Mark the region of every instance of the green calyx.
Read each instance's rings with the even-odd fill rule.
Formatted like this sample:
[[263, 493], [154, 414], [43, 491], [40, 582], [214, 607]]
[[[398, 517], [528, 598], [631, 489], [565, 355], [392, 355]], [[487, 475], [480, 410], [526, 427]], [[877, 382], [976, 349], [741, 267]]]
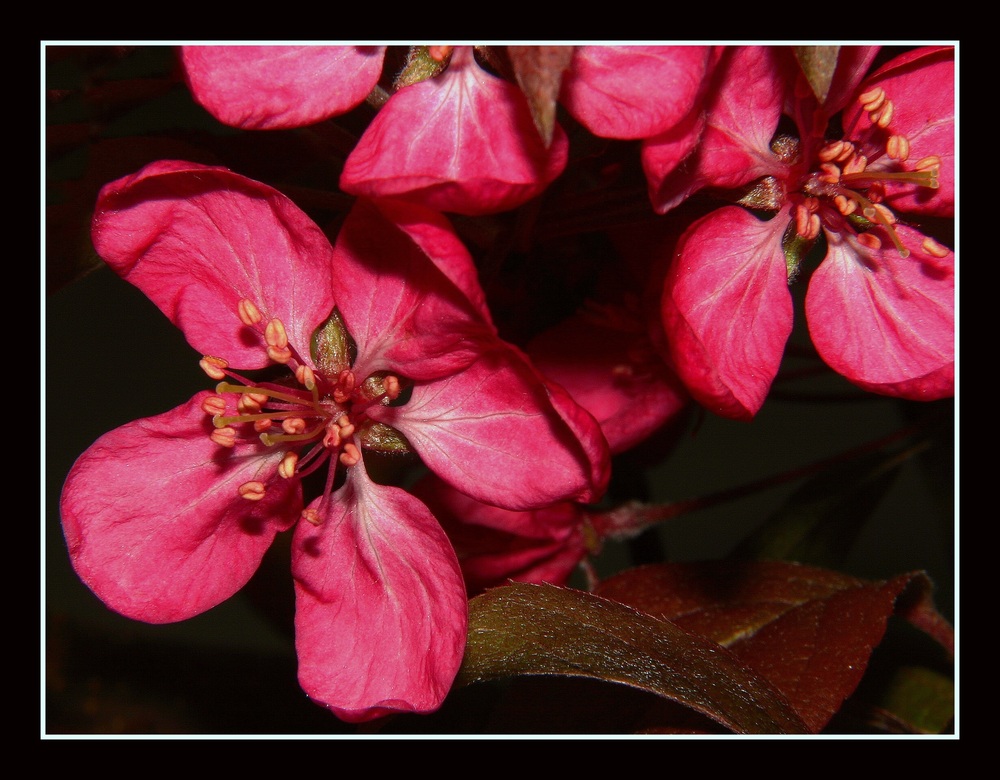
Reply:
[[338, 312], [334, 309], [327, 320], [314, 331], [310, 345], [311, 355], [316, 366], [323, 375], [336, 378], [342, 371], [351, 367], [357, 355], [356, 345]]

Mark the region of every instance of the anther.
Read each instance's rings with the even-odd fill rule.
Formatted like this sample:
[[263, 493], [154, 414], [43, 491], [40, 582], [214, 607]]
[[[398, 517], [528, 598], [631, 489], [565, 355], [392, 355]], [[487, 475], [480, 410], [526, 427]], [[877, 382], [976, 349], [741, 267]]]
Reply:
[[219, 396], [208, 396], [202, 401], [201, 408], [207, 415], [215, 416], [224, 414], [226, 410], [226, 404], [224, 399]]
[[928, 254], [937, 258], [944, 258], [949, 254], [950, 250], [930, 237], [925, 237], [922, 242], [921, 247]]
[[319, 513], [315, 508], [307, 508], [302, 510], [300, 518], [316, 526], [320, 525], [321, 521]]
[[236, 437], [236, 432], [234, 428], [230, 427], [222, 427], [212, 431], [209, 438], [216, 444], [227, 448], [231, 448], [235, 445]]
[[279, 465], [278, 470], [279, 475], [284, 478], [287, 479], [291, 478], [295, 473], [296, 466], [298, 461], [298, 455], [293, 452], [289, 452], [284, 457]]
[[834, 197], [834, 203], [839, 212], [844, 215], [847, 216], [857, 211], [858, 203], [854, 200], [849, 199], [842, 195], [838, 195]]
[[841, 176], [841, 169], [836, 165], [829, 162], [823, 162], [819, 167], [821, 172], [820, 179], [823, 183], [831, 184], [835, 184], [839, 183]]
[[212, 379], [217, 380], [221, 380], [226, 377], [226, 373], [222, 370], [228, 367], [228, 362], [221, 358], [209, 356], [205, 356], [199, 361], [199, 365], [206, 374]]
[[268, 323], [265, 329], [265, 340], [268, 345], [280, 349], [284, 349], [288, 343], [287, 334], [282, 322], [277, 318], [273, 318]]
[[852, 143], [843, 140], [839, 140], [827, 144], [819, 151], [818, 156], [821, 162], [842, 162], [850, 158], [854, 151], [854, 147]]
[[311, 391], [316, 388], [315, 375], [312, 369], [308, 366], [304, 364], [300, 364], [295, 370], [295, 374], [297, 381], [307, 389]]
[[876, 110], [881, 107], [886, 98], [885, 91], [880, 87], [877, 86], [872, 89], [858, 96], [858, 101], [861, 105], [864, 111], [869, 112]]
[[237, 409], [243, 414], [256, 414], [261, 412], [262, 406], [249, 395], [242, 395], [237, 403]]
[[905, 136], [894, 134], [887, 139], [886, 148], [887, 154], [891, 159], [902, 162], [908, 159], [910, 149], [910, 145], [908, 140]]
[[344, 443], [344, 448], [339, 457], [340, 462], [347, 467], [355, 466], [361, 459], [361, 454], [356, 445], [351, 442]]
[[238, 491], [239, 495], [247, 500], [258, 501], [264, 498], [266, 491], [266, 487], [262, 482], [256, 481], [249, 481], [239, 486]]
[[263, 319], [263, 316], [259, 310], [253, 302], [247, 299], [241, 299], [238, 305], [238, 312], [240, 320], [246, 325], [251, 326], [255, 325]]
[[441, 63], [445, 61], [450, 55], [454, 47], [452, 46], [442, 46], [432, 45], [427, 47], [428, 56], [436, 62]]
[[385, 394], [385, 396], [391, 400], [395, 400], [399, 397], [401, 390], [399, 379], [394, 375], [390, 374], [383, 378], [382, 384]]
[[334, 390], [333, 395], [335, 401], [340, 404], [346, 403], [352, 396], [355, 386], [356, 381], [353, 372], [348, 369], [344, 369], [339, 375], [337, 385]]
[[866, 156], [862, 154], [858, 154], [851, 158], [845, 165], [843, 169], [843, 175], [860, 173], [866, 169], [868, 160]]
[[894, 112], [894, 106], [892, 101], [887, 100], [880, 108], [869, 113], [869, 117], [873, 124], [883, 129], [889, 125]]
[[291, 417], [282, 421], [281, 425], [282, 429], [285, 433], [295, 435], [303, 433], [306, 429], [306, 423], [304, 419], [296, 417]]

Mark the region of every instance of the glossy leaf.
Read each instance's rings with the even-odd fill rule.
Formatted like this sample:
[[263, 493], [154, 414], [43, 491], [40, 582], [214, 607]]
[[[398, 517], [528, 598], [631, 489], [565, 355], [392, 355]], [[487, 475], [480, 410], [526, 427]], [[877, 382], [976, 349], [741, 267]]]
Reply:
[[808, 730], [783, 698], [766, 682], [713, 641], [686, 632], [674, 624], [589, 593], [546, 585], [513, 584], [488, 591], [470, 601], [469, 636], [465, 657], [456, 685], [520, 675], [560, 675], [598, 679], [638, 688], [688, 706], [738, 733], [802, 733]]
[[915, 592], [919, 600], [928, 593], [928, 582], [923, 574], [906, 574], [885, 582], [869, 582], [831, 571], [782, 562], [729, 563], [709, 562], [649, 566], [623, 572], [603, 582], [598, 593], [726, 646], [741, 661], [780, 691], [812, 732], [821, 731], [860, 682], [872, 652], [883, 637], [888, 619], [901, 603], [901, 611], [908, 615]]

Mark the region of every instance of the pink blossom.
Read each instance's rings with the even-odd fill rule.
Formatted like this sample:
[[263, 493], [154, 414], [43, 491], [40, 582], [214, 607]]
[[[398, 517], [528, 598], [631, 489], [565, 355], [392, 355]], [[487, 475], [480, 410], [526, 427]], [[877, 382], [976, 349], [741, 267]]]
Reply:
[[[183, 620], [216, 606], [245, 585], [277, 533], [291, 528], [299, 681], [308, 695], [347, 721], [366, 720], [393, 711], [429, 712], [441, 705], [462, 660], [467, 622], [465, 588], [453, 548], [429, 509], [409, 492], [371, 478], [370, 461], [416, 453], [445, 483], [480, 501], [517, 510], [598, 498], [608, 477], [608, 448], [595, 421], [555, 385], [548, 386], [519, 351], [499, 339], [488, 317], [470, 257], [441, 215], [403, 203], [358, 201], [332, 245], [312, 221], [279, 192], [224, 169], [164, 160], [103, 188], [93, 222], [93, 244], [113, 269], [144, 292], [184, 333], [217, 385], [171, 411], [124, 425], [100, 438], [77, 460], [62, 491], [61, 512], [72, 563], [82, 580], [111, 608], [128, 617], [154, 623]], [[304, 497], [302, 479], [327, 470], [319, 496]]]
[[376, 85], [381, 75], [385, 46], [201, 46], [193, 45], [181, 47], [181, 57], [190, 90], [198, 102], [223, 123], [245, 129], [270, 129], [296, 127], [315, 123], [346, 112], [362, 103]]
[[[643, 157], [654, 205], [663, 214], [699, 190], [731, 194], [739, 203], [714, 210], [691, 224], [679, 239], [664, 289], [661, 311], [669, 338], [669, 353], [694, 397], [714, 412], [739, 419], [752, 418], [765, 399], [792, 328], [793, 304], [788, 285], [799, 273], [801, 260], [814, 245], [825, 245], [825, 257], [810, 277], [804, 307], [813, 344], [830, 367], [867, 391], [917, 400], [932, 400], [954, 394], [954, 253], [918, 228], [921, 216], [952, 217], [954, 208], [954, 61], [951, 47], [916, 49], [861, 80], [876, 50], [845, 47], [828, 99], [821, 105], [806, 84], [787, 47], [733, 47], [719, 66], [717, 84], [695, 152], [684, 155], [687, 140], [647, 141]], [[798, 135], [776, 132], [783, 114], [792, 120]], [[828, 121], [842, 110], [842, 133], [831, 136]], [[746, 207], [774, 214], [763, 221]]]

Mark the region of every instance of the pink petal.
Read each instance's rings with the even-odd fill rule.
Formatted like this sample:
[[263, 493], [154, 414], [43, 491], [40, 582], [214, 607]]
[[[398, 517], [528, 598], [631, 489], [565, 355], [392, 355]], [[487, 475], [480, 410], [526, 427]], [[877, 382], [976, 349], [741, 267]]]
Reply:
[[470, 596], [510, 580], [521, 582], [564, 584], [587, 553], [582, 528], [588, 517], [580, 505], [568, 502], [559, 503], [532, 511], [514, 511], [484, 504], [452, 488], [431, 473], [415, 485], [413, 491], [428, 507], [444, 528], [457, 552]]
[[569, 141], [558, 124], [550, 148], [546, 150], [532, 119], [526, 99], [517, 87], [487, 73], [475, 63], [470, 47], [456, 47], [448, 68], [440, 75], [403, 88], [386, 102], [346, 161], [340, 180], [341, 189], [354, 195], [401, 197], [437, 210], [477, 216], [512, 209], [539, 194], [566, 166]]
[[[934, 155], [941, 159], [938, 188], [934, 190], [910, 185], [888, 185], [885, 203], [895, 211], [950, 217], [954, 215], [955, 183], [955, 106], [954, 83], [955, 68], [953, 47], [929, 47], [912, 51], [891, 61], [860, 87], [859, 92], [863, 93], [875, 87], [881, 87], [893, 105], [893, 113], [888, 129], [890, 133], [904, 135], [910, 142], [909, 158], [901, 166], [886, 158], [872, 161], [869, 170], [913, 170], [922, 158]], [[872, 143], [884, 147], [886, 133], [872, 127], [869, 118], [862, 113], [860, 104], [855, 101], [845, 112], [845, 127], [858, 127], [858, 137], [864, 139], [874, 135]]]
[[671, 355], [681, 378], [698, 401], [715, 413], [737, 419], [751, 419], [761, 407], [779, 367], [784, 347], [792, 328], [793, 310], [781, 240], [790, 218], [787, 207], [770, 221], [761, 221], [740, 207], [723, 207], [692, 224], [677, 245], [675, 261], [668, 272], [662, 300], [662, 313]]
[[688, 116], [696, 107], [703, 83], [715, 61], [715, 46], [576, 46], [570, 68], [563, 79], [560, 101], [574, 117], [596, 135], [607, 138], [630, 139], [644, 138], [668, 131]]
[[385, 46], [195, 46], [181, 47], [181, 57], [190, 89], [196, 100], [221, 122], [245, 129], [293, 128], [316, 123], [348, 111], [363, 102], [380, 78]]
[[684, 387], [653, 351], [644, 335], [601, 326], [585, 316], [573, 316], [535, 338], [527, 347], [533, 363], [544, 374], [557, 382], [568, 391], [572, 398], [595, 417], [613, 453], [623, 452], [644, 440], [687, 406], [689, 397]]
[[854, 383], [873, 392], [917, 400], [931, 400], [954, 395], [954, 253], [940, 259], [921, 249], [922, 235], [900, 224], [895, 228], [912, 255], [902, 259], [886, 237], [881, 251], [872, 251], [840, 235], [828, 233], [829, 249], [826, 259], [812, 275], [806, 298], [806, 314], [812, 340], [825, 362]]
[[[590, 500], [604, 485], [594, 486], [595, 471], [600, 471], [589, 452], [585, 452], [571, 421], [555, 409], [548, 390], [533, 369], [512, 350], [499, 344], [464, 370], [441, 380], [415, 384], [410, 400], [400, 407], [373, 407], [369, 415], [400, 429], [430, 469], [461, 491], [481, 501], [510, 509], [530, 509], [561, 500]], [[603, 465], [607, 472], [606, 443]], [[598, 437], [600, 428], [590, 419]]]
[[[72, 563], [81, 579], [111, 608], [131, 618], [153, 623], [180, 621], [206, 611], [230, 597], [248, 581], [277, 532], [291, 526], [301, 511], [301, 493], [298, 481], [270, 480], [283, 453], [260, 453], [260, 443], [224, 450], [210, 440], [211, 422], [199, 406], [207, 393], [198, 394], [184, 406], [155, 417], [134, 421], [100, 437], [75, 463], [63, 488], [60, 509]], [[266, 474], [268, 490], [261, 501], [244, 500], [236, 491], [242, 483], [259, 479]]]
[[[411, 210], [403, 229], [386, 216], [399, 217], [402, 212], [384, 204], [381, 208], [363, 199], [356, 202], [341, 229], [336, 242], [333, 276], [341, 315], [359, 350], [354, 370], [364, 377], [377, 370], [392, 370], [412, 379], [436, 378], [461, 369], [475, 359], [482, 349], [496, 342], [494, 326], [479, 315], [484, 302], [474, 302], [451, 280], [460, 274], [451, 267], [446, 275], [415, 241], [415, 235], [432, 251], [442, 250], [442, 266], [471, 265], [471, 258], [453, 235], [447, 240], [442, 224], [429, 219], [422, 226]], [[463, 286], [469, 286], [475, 268], [465, 268]], [[421, 209], [424, 218], [431, 213]]]
[[102, 188], [91, 228], [95, 248], [118, 274], [141, 289], [184, 333], [190, 344], [200, 353], [222, 357], [242, 368], [260, 368], [269, 362], [259, 339], [246, 338], [246, 328], [237, 316], [240, 299], [254, 301], [266, 319], [277, 317], [283, 321], [291, 343], [307, 356], [312, 331], [328, 317], [334, 305], [331, 274], [332, 246], [316, 225], [287, 198], [271, 188], [223, 169], [176, 161], [160, 161]]
[[[649, 138], [643, 144], [642, 161], [649, 185], [652, 202], [657, 213], [665, 213], [695, 192], [705, 187], [735, 188], [767, 175], [784, 177], [785, 167], [770, 150], [770, 144], [783, 109], [787, 71], [781, 57], [769, 46], [740, 46], [730, 48], [717, 67], [718, 88], [713, 93], [700, 143], [682, 168], [675, 170], [678, 154], [676, 134], [668, 133], [662, 141], [666, 148], [660, 149], [661, 138]], [[681, 149], [690, 147], [690, 134], [682, 137]]]
[[467, 625], [467, 596], [456, 556], [442, 528], [422, 503], [399, 488], [372, 483], [361, 466], [350, 468], [348, 482], [332, 498], [332, 503], [318, 527], [303, 521], [296, 528], [292, 560], [296, 597], [295, 624], [300, 683], [309, 696], [349, 722], [365, 721], [394, 711], [429, 712], [438, 708], [446, 696], [463, 657]]

